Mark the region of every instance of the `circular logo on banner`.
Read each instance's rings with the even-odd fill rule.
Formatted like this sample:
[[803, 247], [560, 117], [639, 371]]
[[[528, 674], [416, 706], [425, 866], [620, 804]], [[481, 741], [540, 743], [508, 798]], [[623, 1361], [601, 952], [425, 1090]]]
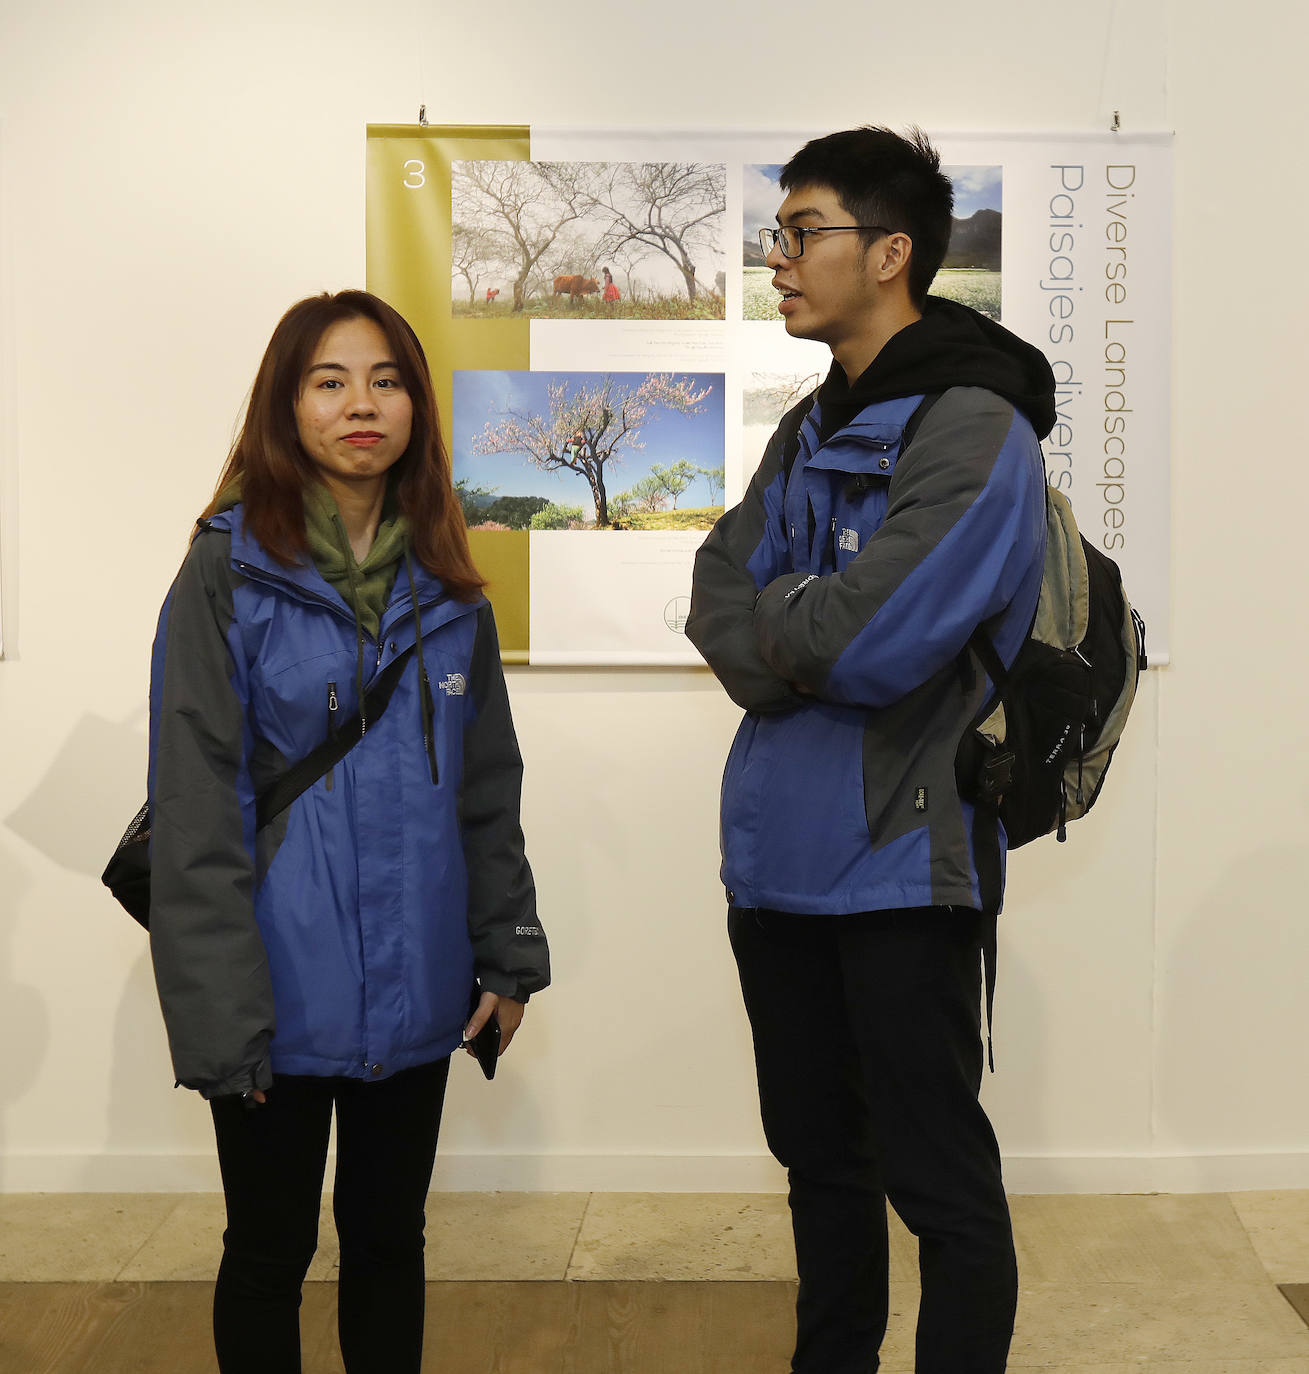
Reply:
[[690, 598], [686, 596], [677, 596], [670, 600], [664, 608], [664, 617], [665, 623], [670, 630], [683, 635], [690, 608]]

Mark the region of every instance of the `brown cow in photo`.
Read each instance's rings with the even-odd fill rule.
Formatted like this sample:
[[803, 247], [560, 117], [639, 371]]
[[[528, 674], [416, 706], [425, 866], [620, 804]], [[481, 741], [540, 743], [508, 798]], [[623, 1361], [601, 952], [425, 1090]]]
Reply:
[[586, 294], [598, 293], [600, 289], [599, 284], [595, 279], [578, 275], [570, 275], [554, 277], [553, 294], [556, 298], [561, 295], [568, 295], [572, 301], [576, 301]]

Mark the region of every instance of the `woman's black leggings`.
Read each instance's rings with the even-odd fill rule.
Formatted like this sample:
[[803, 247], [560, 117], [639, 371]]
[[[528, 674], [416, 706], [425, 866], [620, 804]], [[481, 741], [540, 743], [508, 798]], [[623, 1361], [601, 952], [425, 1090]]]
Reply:
[[235, 1097], [211, 1101], [227, 1210], [224, 1253], [215, 1289], [214, 1322], [216, 1351], [221, 1374], [300, 1374], [299, 1309], [303, 1279], [316, 1249], [320, 1204], [333, 1107], [337, 1116], [337, 1163], [334, 1188], [334, 1212], [340, 1242], [339, 1337], [347, 1374], [418, 1374], [421, 1364], [424, 1306], [424, 1207], [433, 1166], [449, 1063], [448, 1057], [374, 1083], [354, 1079], [277, 1076], [264, 1104], [249, 1110]]

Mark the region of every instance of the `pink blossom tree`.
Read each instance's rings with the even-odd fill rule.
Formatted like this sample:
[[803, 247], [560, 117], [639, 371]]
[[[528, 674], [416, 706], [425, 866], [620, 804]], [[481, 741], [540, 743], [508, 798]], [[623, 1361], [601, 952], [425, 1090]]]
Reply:
[[621, 463], [623, 452], [643, 449], [642, 431], [659, 409], [691, 415], [702, 413], [711, 386], [698, 388], [690, 377], [651, 372], [636, 385], [606, 375], [597, 383], [577, 383], [565, 377], [548, 383], [546, 413], [511, 409], [501, 412], [500, 418], [487, 424], [471, 445], [474, 454], [522, 453], [534, 467], [549, 472], [569, 470], [586, 479], [590, 488], [597, 527], [610, 524], [605, 478], [607, 465]]

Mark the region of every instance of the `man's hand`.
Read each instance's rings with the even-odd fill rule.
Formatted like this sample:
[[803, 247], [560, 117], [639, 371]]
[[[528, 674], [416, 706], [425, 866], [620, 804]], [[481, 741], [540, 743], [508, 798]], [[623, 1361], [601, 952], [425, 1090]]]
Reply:
[[[506, 1051], [522, 1020], [526, 1004], [483, 990], [478, 1005], [464, 1030], [463, 1039], [470, 1043], [494, 1013], [501, 1029], [500, 1056]], [[473, 1049], [469, 1046], [465, 1051], [475, 1057]]]

